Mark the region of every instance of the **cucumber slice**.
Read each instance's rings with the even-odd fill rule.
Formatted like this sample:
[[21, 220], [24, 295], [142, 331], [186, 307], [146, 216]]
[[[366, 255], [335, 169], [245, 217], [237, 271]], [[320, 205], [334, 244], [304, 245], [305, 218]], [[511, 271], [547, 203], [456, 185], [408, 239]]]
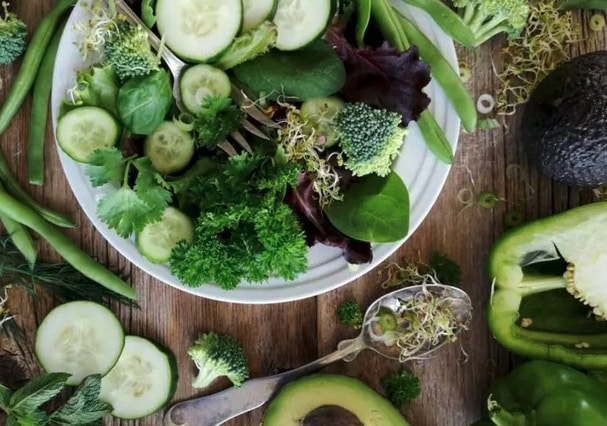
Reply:
[[272, 19], [277, 7], [278, 0], [242, 0], [243, 6], [243, 22], [241, 31], [245, 32], [257, 27], [266, 20]]
[[163, 213], [161, 220], [146, 225], [141, 232], [137, 234], [136, 243], [138, 249], [140, 253], [151, 261], [157, 263], [163, 263], [168, 262], [172, 250], [178, 242], [184, 240], [190, 243], [193, 239], [194, 229], [192, 219], [174, 207], [167, 207]]
[[165, 174], [172, 174], [184, 168], [192, 160], [195, 150], [195, 145], [193, 137], [187, 132], [183, 130], [176, 124], [170, 121], [163, 121], [153, 133], [147, 136], [144, 145], [144, 155], [150, 158], [153, 168], [160, 173]]
[[278, 37], [276, 47], [280, 50], [296, 50], [306, 45], [316, 39], [324, 32], [330, 21], [334, 8], [331, 0], [279, 0], [273, 21], [277, 25], [278, 31]]
[[59, 305], [48, 314], [41, 323], [37, 331], [35, 341], [35, 352], [39, 362], [46, 372], [65, 372], [72, 375], [66, 382], [70, 385], [77, 385], [87, 376], [93, 374], [106, 374], [117, 362], [123, 349], [125, 338], [123, 329], [116, 315], [107, 308], [94, 302], [82, 301], [76, 301]]
[[336, 97], [322, 97], [308, 100], [303, 103], [300, 109], [302, 117], [307, 123], [305, 127], [308, 131], [314, 130], [318, 136], [325, 136], [326, 140], [325, 145], [327, 147], [333, 146], [337, 141], [337, 136], [334, 130], [337, 116], [343, 110], [345, 103], [340, 99]]
[[231, 85], [230, 80], [226, 73], [218, 68], [204, 64], [200, 64], [188, 68], [183, 74], [180, 80], [180, 84], [182, 100], [184, 107], [192, 113], [196, 114], [202, 110], [202, 104], [205, 97], [213, 95], [219, 95], [227, 97], [231, 97]]
[[125, 339], [124, 348], [117, 363], [107, 375], [103, 377], [101, 382], [100, 399], [110, 403], [113, 407], [112, 415], [124, 419], [137, 419], [151, 414], [165, 407], [170, 401], [175, 393], [177, 381], [177, 370], [174, 356], [165, 349], [148, 340], [141, 337], [128, 335]]
[[69, 111], [58, 120], [56, 136], [58, 144], [66, 154], [76, 161], [84, 163], [87, 163], [90, 156], [95, 150], [114, 146], [118, 142], [121, 132], [121, 127], [116, 119], [108, 112], [101, 108], [93, 106], [84, 106]]
[[242, 22], [242, 5], [241, 0], [206, 0], [202, 1], [184, 0], [158, 0], [156, 7], [157, 27], [167, 46], [183, 59], [194, 62], [205, 62], [215, 57], [228, 47], [240, 30]]

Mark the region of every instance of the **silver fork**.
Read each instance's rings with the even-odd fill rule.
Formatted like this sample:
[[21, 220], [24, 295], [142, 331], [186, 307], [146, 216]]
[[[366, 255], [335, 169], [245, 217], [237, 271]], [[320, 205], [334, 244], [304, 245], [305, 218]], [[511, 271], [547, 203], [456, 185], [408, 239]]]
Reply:
[[[170, 49], [166, 47], [153, 31], [151, 31], [139, 17], [123, 0], [115, 0], [116, 10], [122, 14], [131, 22], [139, 25], [147, 31], [150, 45], [154, 50], [158, 52], [173, 76], [173, 95], [180, 110], [184, 111], [181, 95], [180, 79], [184, 71], [189, 65], [176, 56]], [[243, 91], [236, 86], [232, 84], [232, 99], [249, 117], [266, 126], [276, 128], [281, 127], [272, 120], [252, 101], [246, 95]], [[246, 118], [241, 121], [242, 127], [249, 132], [263, 139], [268, 139], [268, 137]], [[248, 152], [252, 154], [252, 149], [242, 134], [238, 131], [234, 131], [230, 135], [238, 144]], [[238, 153], [229, 141], [225, 140], [217, 145], [229, 155], [235, 155]]]

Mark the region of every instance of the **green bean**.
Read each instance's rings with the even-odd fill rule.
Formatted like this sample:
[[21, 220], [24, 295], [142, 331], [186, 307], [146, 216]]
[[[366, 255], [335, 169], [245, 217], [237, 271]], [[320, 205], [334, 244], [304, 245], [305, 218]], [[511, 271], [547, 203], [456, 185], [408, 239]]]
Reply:
[[58, 226], [70, 228], [77, 225], [68, 217], [60, 213], [54, 211], [44, 206], [37, 201], [27, 192], [22, 188], [17, 180], [11, 172], [9, 168], [6, 160], [1, 150], [0, 151], [0, 182], [4, 184], [9, 192], [20, 201], [28, 205], [32, 208], [46, 220]]
[[0, 185], [0, 213], [28, 227], [38, 234], [50, 244], [64, 260], [87, 277], [98, 283], [104, 287], [130, 299], [136, 299], [136, 291], [115, 274], [100, 264], [74, 244], [71, 240], [51, 224], [38, 215], [34, 210], [12, 197], [4, 188]]
[[46, 50], [63, 16], [76, 2], [76, 0], [59, 0], [52, 9], [42, 20], [38, 26], [31, 39], [29, 45], [23, 58], [21, 66], [4, 103], [0, 109], [0, 134], [5, 132], [27, 96], [35, 80], [39, 68]]
[[566, 10], [583, 9], [607, 10], [607, 1], [603, 0], [564, 0], [560, 3], [559, 8]]
[[372, 0], [357, 0], [356, 9], [357, 16], [356, 31], [356, 39], [358, 46], [362, 48], [364, 45], [364, 36], [370, 22], [371, 14], [371, 4]]
[[33, 88], [31, 118], [29, 122], [28, 139], [28, 176], [30, 184], [41, 185], [44, 183], [44, 150], [49, 103], [52, 85], [55, 60], [60, 40], [66, 23], [64, 21], [57, 29], [50, 43], [41, 63]]
[[14, 245], [24, 257], [29, 267], [33, 269], [35, 265], [37, 257], [37, 248], [27, 228], [20, 223], [13, 220], [4, 214], [0, 214], [0, 221], [3, 225], [8, 235], [11, 239]]
[[[374, 0], [372, 3], [372, 14], [378, 24], [383, 35], [397, 50], [402, 51], [407, 50], [411, 45], [399, 22], [395, 12], [391, 7], [387, 0]], [[432, 115], [430, 111], [426, 109], [422, 113], [417, 121], [420, 131], [429, 150], [434, 153], [439, 160], [449, 164], [453, 163], [454, 157], [451, 146], [444, 133]]]
[[418, 29], [407, 19], [399, 14], [397, 19], [405, 32], [409, 41], [417, 47], [423, 60], [430, 65], [431, 69], [432, 75], [443, 89], [452, 106], [460, 118], [463, 126], [466, 131], [471, 132], [476, 128], [477, 118], [478, 117], [474, 103], [470, 97], [469, 93], [462, 81], [459, 75], [451, 66], [436, 46]]
[[445, 33], [464, 46], [472, 49], [476, 47], [476, 39], [471, 29], [465, 23], [457, 13], [440, 0], [402, 0], [403, 2], [419, 8], [423, 10], [429, 14], [437, 25], [442, 28]]

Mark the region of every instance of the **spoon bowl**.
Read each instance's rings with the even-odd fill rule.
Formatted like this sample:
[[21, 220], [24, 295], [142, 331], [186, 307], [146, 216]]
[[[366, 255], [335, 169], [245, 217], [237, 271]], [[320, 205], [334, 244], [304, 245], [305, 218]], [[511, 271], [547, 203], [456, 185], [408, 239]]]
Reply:
[[[460, 288], [439, 284], [423, 284], [399, 289], [380, 297], [374, 301], [366, 311], [361, 331], [358, 337], [340, 342], [336, 351], [306, 365], [277, 375], [249, 380], [239, 388], [233, 387], [214, 394], [177, 403], [168, 410], [165, 416], [165, 425], [170, 426], [184, 425], [217, 426], [237, 416], [262, 406], [283, 386], [289, 381], [310, 373], [338, 360], [351, 361], [364, 349], [371, 349], [384, 357], [402, 362], [412, 359], [426, 358], [433, 352], [455, 338], [462, 330], [466, 329], [471, 318], [472, 308], [469, 296]], [[397, 320], [396, 332], [402, 337], [410, 319], [407, 315], [419, 307], [419, 303], [428, 303], [428, 297], [436, 298], [431, 306], [441, 312], [447, 310], [453, 315], [449, 317], [452, 323], [442, 329], [450, 331], [418, 346], [418, 350], [404, 357], [400, 348], [403, 344], [402, 338], [398, 344], [392, 340], [378, 341], [375, 321], [379, 314], [390, 311], [394, 314]]]

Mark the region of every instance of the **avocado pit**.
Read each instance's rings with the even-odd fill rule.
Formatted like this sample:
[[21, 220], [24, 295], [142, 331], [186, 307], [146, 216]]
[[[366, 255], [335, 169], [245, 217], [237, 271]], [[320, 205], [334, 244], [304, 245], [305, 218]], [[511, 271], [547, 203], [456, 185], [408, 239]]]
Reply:
[[317, 408], [308, 413], [300, 422], [300, 426], [324, 426], [328, 425], [337, 426], [365, 426], [354, 413], [342, 407], [334, 405], [325, 405]]

